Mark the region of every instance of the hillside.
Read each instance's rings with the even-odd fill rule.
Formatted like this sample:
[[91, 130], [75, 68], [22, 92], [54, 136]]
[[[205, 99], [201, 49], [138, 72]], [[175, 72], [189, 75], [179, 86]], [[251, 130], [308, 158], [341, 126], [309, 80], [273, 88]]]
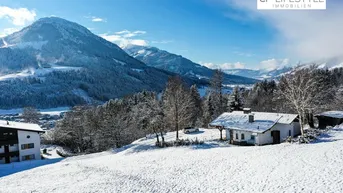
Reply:
[[[5, 176], [0, 178], [0, 184], [2, 184], [1, 193], [24, 192], [136, 192], [243, 192], [342, 192], [343, 154], [342, 150], [343, 142], [343, 126], [335, 128], [316, 142], [311, 144], [286, 144], [246, 147], [213, 145], [209, 142], [203, 146], [183, 147], [160, 149], [151, 149], [146, 146], [146, 139], [142, 139], [135, 142], [136, 145], [129, 146], [121, 152], [117, 153], [106, 152], [68, 158], [57, 163], [47, 165]], [[136, 152], [138, 147], [147, 149], [147, 151]], [[193, 137], [201, 137], [201, 134], [189, 134]]]
[[[0, 108], [17, 108], [25, 106], [35, 106], [39, 108], [46, 108], [62, 106], [70, 106], [92, 102], [99, 103], [110, 99], [119, 97], [139, 91], [146, 90], [160, 91], [164, 87], [168, 77], [176, 74], [147, 66], [143, 63], [130, 56], [118, 46], [92, 33], [87, 29], [79, 24], [55, 17], [49, 17], [40, 19], [29, 26], [0, 40]], [[194, 83], [194, 80], [186, 79], [189, 82]]]
[[[207, 79], [207, 80], [211, 78], [214, 72], [214, 70], [193, 62], [185, 57], [168, 52], [164, 50], [161, 50], [155, 47], [141, 46], [133, 45], [129, 45], [123, 48], [128, 54], [150, 66], [154, 67], [175, 73], [192, 78]], [[224, 74], [224, 84], [251, 84], [256, 82], [256, 80], [249, 77], [245, 77], [234, 75]]]

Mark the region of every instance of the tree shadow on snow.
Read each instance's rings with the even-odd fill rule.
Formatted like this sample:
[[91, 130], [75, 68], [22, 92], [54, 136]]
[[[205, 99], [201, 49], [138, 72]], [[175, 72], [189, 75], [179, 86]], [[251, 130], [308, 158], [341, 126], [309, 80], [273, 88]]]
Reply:
[[[327, 133], [322, 133], [318, 138], [318, 139], [312, 142], [312, 144], [323, 143], [333, 142], [338, 141], [343, 139], [333, 139], [333, 136], [329, 134], [331, 133], [326, 132]], [[342, 129], [331, 129], [334, 131], [342, 131]]]
[[140, 145], [134, 144], [131, 144], [127, 145], [117, 149], [113, 149], [113, 151], [112, 152], [116, 154], [118, 153], [125, 152], [125, 154], [138, 153], [144, 151], [154, 150], [157, 149], [162, 149], [160, 148], [159, 148], [153, 145], [148, 145], [138, 144]]
[[233, 145], [226, 143], [228, 142], [220, 142], [216, 141], [210, 142], [208, 141], [203, 144], [199, 145], [191, 145], [190, 148], [195, 150], [200, 149], [206, 149], [219, 148], [223, 148], [230, 147]]
[[0, 178], [6, 176], [19, 172], [32, 169], [34, 168], [43, 166], [56, 163], [64, 159], [65, 158], [57, 158], [55, 159], [51, 159], [37, 160], [18, 162], [13, 162], [9, 164], [1, 164], [0, 167]]

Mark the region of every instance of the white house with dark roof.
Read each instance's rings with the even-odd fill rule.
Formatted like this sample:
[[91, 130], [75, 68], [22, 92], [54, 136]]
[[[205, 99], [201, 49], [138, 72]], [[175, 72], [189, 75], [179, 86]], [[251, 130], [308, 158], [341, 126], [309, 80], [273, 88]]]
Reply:
[[217, 118], [209, 124], [210, 127], [215, 128], [224, 128], [226, 131], [226, 139], [230, 141], [230, 143], [240, 145], [258, 145], [273, 144], [277, 144], [285, 140], [290, 136], [294, 137], [300, 134], [300, 125], [298, 119], [298, 115], [294, 114], [269, 113], [267, 112], [251, 112], [248, 108], [243, 111], [234, 111], [230, 113], [224, 113]]
[[0, 121], [0, 164], [4, 163], [8, 163], [20, 161], [33, 160], [37, 160], [41, 159], [40, 150], [40, 133], [44, 133], [44, 132], [39, 125], [35, 124], [5, 121]]

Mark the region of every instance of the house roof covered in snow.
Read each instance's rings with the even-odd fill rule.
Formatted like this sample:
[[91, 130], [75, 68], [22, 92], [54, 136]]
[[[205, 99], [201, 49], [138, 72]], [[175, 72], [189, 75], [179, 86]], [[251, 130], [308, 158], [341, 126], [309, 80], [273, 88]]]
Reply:
[[0, 121], [0, 129], [3, 128], [9, 128], [19, 130], [31, 131], [36, 132], [44, 132], [44, 131], [39, 125], [30, 123], [15, 122], [9, 121]]
[[208, 125], [213, 126], [221, 126], [225, 128], [237, 130], [249, 131], [251, 132], [262, 133], [272, 128], [276, 123], [285, 124], [290, 124], [299, 116], [295, 114], [268, 113], [266, 112], [253, 112], [250, 114], [254, 116], [254, 121], [249, 123], [249, 114], [246, 114], [242, 111], [234, 111], [230, 113], [224, 113], [217, 118]]

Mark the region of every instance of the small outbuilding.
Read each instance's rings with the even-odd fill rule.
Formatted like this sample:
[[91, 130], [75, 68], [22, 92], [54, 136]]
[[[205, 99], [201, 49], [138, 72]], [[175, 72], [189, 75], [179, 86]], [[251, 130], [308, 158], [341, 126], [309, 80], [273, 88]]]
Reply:
[[220, 128], [226, 130], [226, 138], [231, 144], [240, 145], [256, 145], [277, 144], [285, 140], [289, 137], [295, 137], [301, 133], [299, 124], [298, 115], [294, 114], [268, 113], [270, 112], [250, 112], [247, 108], [243, 111], [235, 111], [228, 113], [224, 113], [217, 118], [209, 124], [210, 127], [215, 128]]
[[319, 123], [318, 126], [320, 129], [324, 129], [328, 126], [334, 126], [339, 125], [343, 123], [343, 111], [326, 111], [328, 112], [323, 112], [314, 116], [317, 118]]

